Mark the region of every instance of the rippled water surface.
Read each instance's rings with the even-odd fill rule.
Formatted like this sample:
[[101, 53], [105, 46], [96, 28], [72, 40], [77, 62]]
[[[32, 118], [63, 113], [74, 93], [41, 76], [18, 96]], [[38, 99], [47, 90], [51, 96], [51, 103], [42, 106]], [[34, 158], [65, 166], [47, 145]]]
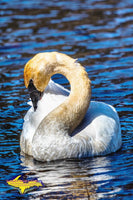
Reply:
[[[100, 199], [133, 199], [133, 2], [130, 0], [65, 0], [60, 1], [56, 0], [47, 1], [41, 0], [25, 0], [21, 1], [17, 0], [1, 0], [0, 3], [0, 89], [0, 175], [0, 199]], [[116, 107], [120, 117], [123, 144], [121, 149], [117, 152], [108, 156], [78, 160], [69, 160], [57, 161], [49, 163], [39, 163], [32, 160], [32, 158], [20, 156], [20, 151], [19, 140], [23, 122], [23, 118], [29, 108], [27, 103], [29, 96], [23, 81], [23, 69], [26, 62], [37, 53], [46, 51], [56, 51], [63, 52], [73, 57], [78, 59], [81, 64], [85, 66], [89, 76], [92, 81], [92, 99], [108, 103]], [[43, 182], [44, 186], [38, 190], [34, 189], [23, 195], [13, 188], [7, 185], [6, 181], [20, 174], [24, 174], [27, 173], [28, 178], [37, 178]], [[62, 76], [54, 76], [55, 81], [69, 88], [67, 80]]]

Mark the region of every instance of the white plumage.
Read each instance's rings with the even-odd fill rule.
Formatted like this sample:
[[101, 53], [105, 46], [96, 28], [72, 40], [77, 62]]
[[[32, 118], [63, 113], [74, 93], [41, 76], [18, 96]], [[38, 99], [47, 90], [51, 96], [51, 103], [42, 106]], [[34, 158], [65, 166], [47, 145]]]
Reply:
[[[120, 128], [119, 119], [116, 110], [111, 106], [107, 104], [101, 102], [91, 101], [89, 108], [82, 123], [74, 130], [72, 137], [66, 137], [64, 141], [64, 134], [60, 133], [52, 135], [47, 134], [47, 135], [43, 142], [44, 149], [41, 151], [45, 151], [46, 160], [55, 160], [59, 158], [81, 157], [86, 156], [105, 155], [109, 153], [114, 152], [121, 147], [121, 132]], [[27, 113], [24, 119], [23, 131], [22, 135], [26, 138], [28, 144], [32, 146], [32, 142], [33, 136], [37, 128], [41, 122], [51, 111], [62, 103], [66, 99], [69, 94], [68, 90], [50, 80], [50, 81], [41, 100], [39, 101], [37, 110], [35, 113], [31, 101], [30, 103], [31, 107]], [[56, 147], [54, 147], [57, 151], [53, 151], [52, 144], [54, 140]], [[63, 147], [65, 154], [61, 151]], [[77, 135], [79, 137], [74, 137]]]
[[[52, 117], [53, 110], [59, 110], [63, 102], [67, 102], [69, 94], [68, 90], [50, 80], [49, 83], [45, 89], [42, 97], [38, 104], [37, 110], [35, 112], [30, 102], [31, 106], [24, 119], [23, 131], [22, 131], [20, 144], [23, 152], [27, 154], [31, 155], [36, 159], [42, 161], [47, 161], [59, 159], [85, 157], [90, 156], [105, 155], [114, 152], [120, 148], [122, 143], [121, 138], [121, 131], [120, 127], [119, 118], [115, 109], [111, 106], [107, 104], [100, 102], [91, 101], [89, 106], [83, 119], [70, 136], [68, 130], [69, 124], [64, 123], [57, 121], [56, 117]], [[64, 116], [63, 121], [65, 117], [68, 118], [69, 115]], [[69, 112], [71, 113], [71, 108], [69, 108]], [[71, 117], [74, 114], [70, 113]], [[76, 105], [74, 105], [75, 109], [76, 111]], [[66, 119], [66, 122], [70, 120]], [[79, 110], [77, 107], [77, 112]]]

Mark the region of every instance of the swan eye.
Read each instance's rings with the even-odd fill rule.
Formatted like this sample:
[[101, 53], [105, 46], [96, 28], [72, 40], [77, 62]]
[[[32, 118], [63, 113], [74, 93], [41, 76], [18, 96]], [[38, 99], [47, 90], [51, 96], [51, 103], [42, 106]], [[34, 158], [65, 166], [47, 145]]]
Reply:
[[37, 104], [40, 99], [41, 99], [42, 93], [35, 88], [37, 87], [35, 87], [32, 79], [29, 81], [28, 90], [30, 94], [30, 96], [34, 109], [35, 112], [37, 108]]

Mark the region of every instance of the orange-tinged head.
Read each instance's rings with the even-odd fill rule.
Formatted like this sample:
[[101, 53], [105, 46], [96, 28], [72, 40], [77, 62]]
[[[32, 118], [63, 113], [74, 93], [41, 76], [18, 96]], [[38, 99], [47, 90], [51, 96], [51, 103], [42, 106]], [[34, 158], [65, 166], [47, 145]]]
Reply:
[[41, 53], [36, 55], [30, 60], [29, 60], [24, 69], [24, 79], [25, 85], [28, 89], [30, 94], [30, 97], [32, 101], [34, 109], [36, 112], [38, 101], [40, 100], [42, 93], [45, 89], [48, 84], [49, 81], [52, 74], [52, 68], [55, 64], [54, 59], [51, 62], [51, 56], [54, 58], [54, 54], [48, 53]]
[[47, 85], [50, 79], [51, 75], [49, 65], [50, 65], [49, 60], [48, 58], [47, 60], [47, 55], [49, 55], [49, 53], [40, 53], [36, 55], [30, 60], [28, 62], [25, 66], [24, 71], [24, 79], [25, 85], [27, 88], [31, 80], [32, 80], [34, 84], [34, 85], [38, 91], [43, 92]]

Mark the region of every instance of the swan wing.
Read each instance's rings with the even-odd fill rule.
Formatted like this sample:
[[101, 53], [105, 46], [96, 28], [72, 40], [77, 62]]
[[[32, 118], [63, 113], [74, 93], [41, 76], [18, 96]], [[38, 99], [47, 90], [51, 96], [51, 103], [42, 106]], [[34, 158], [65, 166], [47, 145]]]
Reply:
[[115, 108], [110, 105], [106, 104], [107, 103], [91, 101], [90, 106], [87, 111], [85, 117], [82, 122], [76, 129], [72, 135], [76, 137], [74, 138], [79, 138], [85, 141], [88, 146], [91, 155], [103, 155], [109, 153], [114, 152], [120, 148], [122, 142], [121, 139], [121, 131], [120, 127], [119, 118], [115, 109]]

